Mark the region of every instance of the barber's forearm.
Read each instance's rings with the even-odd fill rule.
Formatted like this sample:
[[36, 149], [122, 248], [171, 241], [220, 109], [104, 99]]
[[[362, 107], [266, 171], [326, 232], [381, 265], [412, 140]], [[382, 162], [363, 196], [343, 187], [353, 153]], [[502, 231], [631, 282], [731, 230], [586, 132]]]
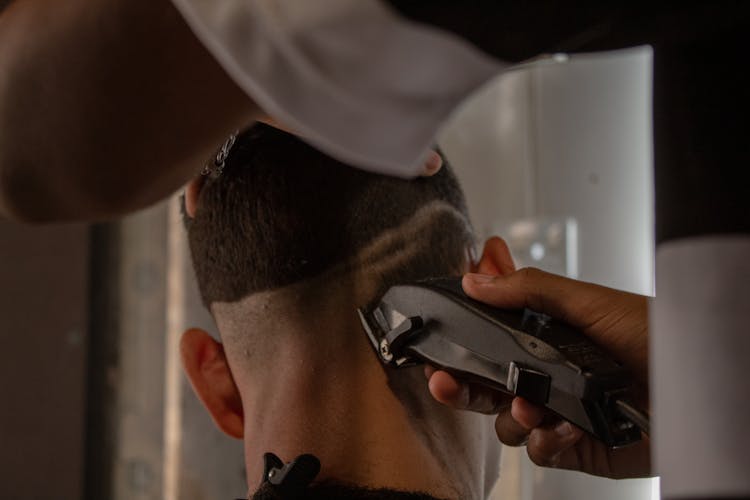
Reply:
[[229, 132], [253, 120], [258, 108], [229, 78], [196, 39], [168, 0], [72, 0], [65, 3], [51, 0], [28, 0], [14, 3], [0, 15], [0, 216], [30, 221], [91, 220], [114, 216], [142, 207], [170, 194], [200, 169], [200, 164]]

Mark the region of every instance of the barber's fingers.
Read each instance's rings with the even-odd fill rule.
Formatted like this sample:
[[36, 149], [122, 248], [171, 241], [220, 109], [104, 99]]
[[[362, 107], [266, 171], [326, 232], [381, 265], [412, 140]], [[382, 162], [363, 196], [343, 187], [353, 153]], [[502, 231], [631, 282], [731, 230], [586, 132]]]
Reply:
[[[497, 429], [498, 435], [504, 443], [509, 444], [515, 440], [512, 436], [519, 433], [523, 433], [525, 438], [532, 429], [540, 425], [545, 417], [545, 410], [519, 397], [515, 397], [480, 385], [461, 382], [445, 371], [439, 370], [426, 364], [424, 370], [430, 392], [437, 401], [457, 409], [473, 411], [481, 413], [499, 415]], [[507, 435], [507, 439], [502, 438]]]
[[544, 409], [518, 397], [513, 398], [505, 394], [474, 384], [461, 383], [445, 371], [438, 370], [426, 364], [425, 375], [429, 380], [429, 389], [434, 398], [442, 403], [457, 409], [468, 410], [488, 414], [497, 414], [495, 428], [498, 439], [504, 444], [510, 446], [526, 446], [531, 460], [540, 465], [570, 468], [575, 468], [578, 464], [575, 453], [569, 453], [583, 435], [582, 431], [568, 422], [556, 420], [552, 425], [544, 423], [548, 415]]
[[497, 414], [504, 409], [509, 409], [512, 397], [503, 393], [476, 384], [462, 383], [446, 372], [438, 370], [430, 366], [425, 366], [425, 376], [429, 379], [428, 386], [431, 394], [438, 401], [453, 408], [487, 414]]
[[460, 382], [445, 371], [440, 371], [428, 365], [425, 368], [425, 374], [429, 381], [428, 386], [431, 393], [436, 400], [453, 408], [487, 414], [498, 414], [495, 424], [496, 433], [499, 440], [503, 443], [510, 446], [521, 446], [527, 442], [530, 432], [542, 424], [545, 417], [545, 412], [542, 408], [532, 404], [521, 398], [511, 396], [479, 385]]
[[528, 441], [530, 432], [536, 427], [540, 425], [544, 419], [545, 415], [544, 410], [520, 398], [515, 398], [512, 403], [511, 407], [501, 412], [498, 416], [495, 423], [495, 428], [498, 439], [504, 444], [510, 446], [522, 446]]
[[464, 276], [462, 284], [465, 291], [470, 297], [493, 306], [503, 308], [520, 308], [527, 307], [550, 315], [577, 327], [585, 328], [596, 322], [605, 312], [595, 307], [607, 296], [617, 292], [608, 288], [563, 277], [532, 268], [524, 268], [504, 276], [492, 276], [470, 273]]
[[531, 431], [527, 444], [527, 452], [530, 459], [536, 464], [541, 466], [580, 470], [581, 466], [578, 453], [575, 448], [585, 433], [573, 424], [563, 420], [549, 426], [536, 427]]
[[501, 412], [497, 417], [495, 423], [495, 429], [499, 441], [508, 446], [516, 447], [525, 445], [528, 441], [531, 430], [521, 425], [513, 418], [509, 409]]

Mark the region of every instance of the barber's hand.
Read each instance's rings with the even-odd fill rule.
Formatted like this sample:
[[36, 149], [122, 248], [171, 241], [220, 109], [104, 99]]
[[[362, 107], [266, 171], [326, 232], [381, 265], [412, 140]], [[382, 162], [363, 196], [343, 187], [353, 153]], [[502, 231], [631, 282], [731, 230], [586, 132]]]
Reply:
[[[637, 295], [554, 275], [532, 268], [517, 271], [506, 271], [502, 277], [468, 273], [463, 280], [463, 289], [472, 298], [499, 308], [529, 308], [549, 315], [579, 329], [626, 367], [635, 379], [637, 388], [637, 405], [648, 409], [647, 297]], [[519, 446], [526, 444], [528, 455], [534, 463], [543, 466], [582, 471], [595, 475], [613, 478], [644, 477], [650, 475], [649, 442], [647, 436], [639, 443], [615, 450], [610, 449], [575, 426], [520, 398], [514, 398], [483, 387], [461, 383], [447, 373], [426, 367], [430, 391], [438, 401], [453, 407], [498, 415], [495, 427], [499, 439], [506, 445]]]

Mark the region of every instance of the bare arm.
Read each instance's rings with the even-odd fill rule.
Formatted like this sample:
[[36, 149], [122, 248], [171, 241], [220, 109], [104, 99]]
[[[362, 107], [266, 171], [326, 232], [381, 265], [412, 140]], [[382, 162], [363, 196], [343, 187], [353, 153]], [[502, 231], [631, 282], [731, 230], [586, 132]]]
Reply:
[[258, 116], [258, 108], [228, 77], [190, 31], [169, 0], [22, 0], [12, 3], [0, 16], [0, 216], [34, 222], [102, 219], [144, 207], [170, 194], [194, 175], [203, 162], [231, 131], [246, 124]]

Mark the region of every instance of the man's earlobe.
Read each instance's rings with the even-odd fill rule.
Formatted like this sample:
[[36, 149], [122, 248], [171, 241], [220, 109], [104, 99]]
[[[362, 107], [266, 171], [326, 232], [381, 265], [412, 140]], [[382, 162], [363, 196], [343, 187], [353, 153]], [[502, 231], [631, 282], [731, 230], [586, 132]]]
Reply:
[[241, 439], [244, 431], [244, 418], [241, 397], [233, 378], [224, 352], [223, 345], [215, 340], [205, 331], [198, 329], [190, 329], [183, 334], [180, 344], [180, 348], [183, 367], [196, 394], [211, 415], [217, 427], [230, 436]]
[[485, 243], [481, 257], [478, 263], [470, 270], [475, 273], [490, 275], [507, 275], [513, 273], [516, 269], [509, 248], [503, 239], [495, 236], [488, 239]]

